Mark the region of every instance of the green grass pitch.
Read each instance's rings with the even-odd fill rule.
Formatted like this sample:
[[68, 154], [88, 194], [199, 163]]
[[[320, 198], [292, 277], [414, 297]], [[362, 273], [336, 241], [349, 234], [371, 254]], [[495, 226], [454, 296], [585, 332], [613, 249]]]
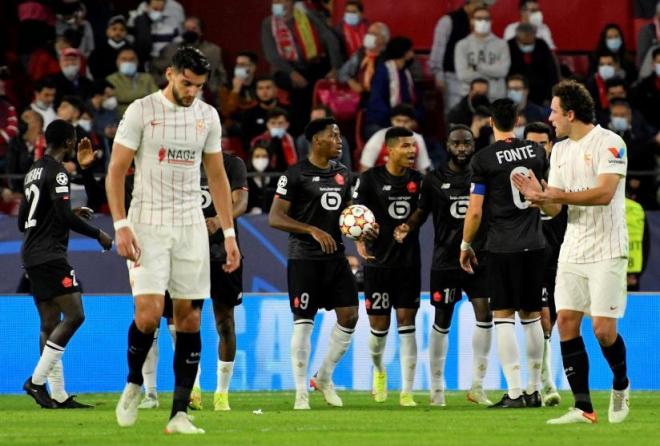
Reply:
[[[632, 392], [630, 417], [623, 424], [612, 425], [607, 422], [608, 392], [593, 393], [595, 407], [599, 414], [599, 423], [595, 425], [548, 426], [544, 422], [549, 418], [561, 415], [570, 404], [570, 394], [562, 393], [563, 401], [559, 407], [533, 409], [491, 410], [468, 403], [463, 392], [452, 392], [447, 395], [448, 406], [444, 408], [429, 407], [426, 393], [416, 393], [417, 408], [402, 408], [398, 406], [398, 394], [392, 391], [386, 403], [376, 404], [366, 392], [339, 392], [344, 401], [344, 408], [330, 408], [316, 391], [311, 394], [312, 411], [292, 411], [293, 393], [230, 393], [231, 413], [212, 412], [212, 391], [204, 394], [204, 410], [194, 413], [196, 424], [207, 431], [203, 436], [169, 436], [163, 433], [169, 412], [171, 394], [160, 394], [161, 408], [139, 412], [138, 422], [131, 428], [119, 428], [115, 422], [114, 409], [119, 394], [86, 394], [79, 397], [81, 401], [96, 404], [93, 410], [42, 410], [26, 395], [0, 396], [0, 445], [87, 445], [286, 445], [388, 446], [393, 445], [417, 446], [424, 445], [543, 445], [564, 446], [574, 444], [604, 446], [660, 445], [660, 392]], [[501, 392], [489, 392], [493, 401], [501, 396]], [[252, 412], [259, 409], [264, 412], [258, 416]]]

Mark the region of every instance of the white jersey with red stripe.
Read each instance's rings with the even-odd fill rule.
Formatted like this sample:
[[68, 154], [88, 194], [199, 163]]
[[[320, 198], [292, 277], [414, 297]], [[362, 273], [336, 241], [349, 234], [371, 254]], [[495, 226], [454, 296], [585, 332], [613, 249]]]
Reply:
[[548, 185], [569, 192], [583, 191], [596, 187], [597, 177], [602, 174], [616, 174], [621, 176], [614, 196], [609, 204], [604, 206], [568, 206], [568, 223], [558, 262], [575, 263], [589, 263], [628, 256], [628, 236], [625, 211], [625, 180], [627, 165], [626, 145], [622, 138], [612, 131], [596, 126], [577, 142], [567, 139], [555, 144], [552, 151]]
[[133, 102], [127, 109], [117, 131], [115, 142], [135, 151], [135, 171], [133, 195], [128, 217], [129, 222], [156, 225], [179, 226], [205, 223], [201, 207], [200, 168], [203, 153], [216, 153], [221, 151], [221, 126], [218, 113], [213, 107], [197, 99], [188, 107], [178, 106], [166, 98], [162, 90]]

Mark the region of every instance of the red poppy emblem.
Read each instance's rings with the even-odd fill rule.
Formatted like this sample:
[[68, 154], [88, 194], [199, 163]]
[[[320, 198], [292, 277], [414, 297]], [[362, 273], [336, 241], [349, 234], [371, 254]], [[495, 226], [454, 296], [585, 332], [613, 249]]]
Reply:
[[432, 298], [434, 302], [440, 302], [442, 299], [442, 294], [438, 291], [437, 291], [433, 293]]
[[409, 193], [413, 194], [417, 192], [418, 188], [417, 184], [413, 181], [409, 181], [411, 182], [407, 183], [406, 187]]
[[365, 307], [367, 310], [371, 309], [372, 304], [370, 300], [369, 299], [365, 299]]
[[341, 186], [342, 186], [345, 184], [345, 180], [343, 176], [340, 174], [336, 174], [335, 179], [336, 183]]
[[64, 277], [62, 280], [62, 284], [64, 288], [69, 288], [73, 286], [73, 282], [71, 278], [69, 277]]
[[300, 300], [298, 296], [297, 295], [294, 299], [294, 300], [293, 304], [294, 308], [299, 308], [300, 304]]

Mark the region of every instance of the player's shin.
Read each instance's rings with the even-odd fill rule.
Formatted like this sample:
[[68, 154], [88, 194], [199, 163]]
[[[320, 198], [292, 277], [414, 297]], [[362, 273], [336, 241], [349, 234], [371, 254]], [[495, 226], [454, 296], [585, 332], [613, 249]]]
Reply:
[[580, 336], [573, 339], [561, 342], [561, 347], [564, 370], [575, 399], [575, 407], [589, 413], [593, 412], [593, 408], [591, 403], [588, 378], [589, 372], [589, 362], [582, 337]]
[[412, 392], [414, 382], [417, 359], [417, 347], [415, 329], [414, 325], [404, 326], [398, 328], [400, 347], [400, 360], [402, 383], [401, 393], [408, 393]]
[[430, 332], [429, 343], [429, 357], [431, 381], [431, 396], [434, 392], [443, 391], [445, 390], [444, 373], [445, 365], [448, 348], [448, 344], [449, 328], [444, 329], [435, 324], [434, 324]]
[[526, 352], [528, 368], [528, 382], [527, 393], [531, 395], [533, 392], [540, 391], [541, 385], [541, 373], [543, 360], [544, 342], [543, 330], [541, 324], [540, 316], [532, 319], [520, 319], [524, 330], [526, 342]]
[[475, 328], [472, 339], [473, 357], [473, 365], [472, 388], [483, 388], [483, 382], [488, 366], [488, 358], [492, 342], [492, 336], [493, 326], [492, 322], [477, 322]]
[[550, 335], [545, 335], [544, 344], [542, 373], [541, 376], [543, 388], [549, 390], [547, 391], [552, 391], [556, 390], [552, 369], [552, 355], [551, 344], [552, 344]]
[[371, 355], [373, 365], [376, 372], [381, 373], [385, 371], [385, 368], [383, 362], [383, 356], [387, 340], [388, 330], [376, 330], [372, 328], [369, 337], [369, 348]]
[[54, 365], [48, 377], [48, 383], [52, 399], [60, 403], [66, 401], [69, 396], [65, 389], [65, 383], [63, 373], [63, 365], [61, 359], [54, 364]]
[[176, 332], [176, 346], [174, 356], [174, 366], [175, 384], [172, 409], [171, 418], [181, 411], [186, 412], [190, 398], [190, 393], [192, 389], [198, 369], [201, 350], [201, 336], [199, 331], [194, 333]]
[[307, 374], [308, 364], [311, 348], [311, 336], [313, 329], [314, 320], [306, 319], [299, 319], [294, 322], [293, 330], [291, 340], [291, 359], [294, 378], [296, 388], [296, 392], [303, 393], [307, 393]]
[[322, 382], [331, 382], [333, 373], [338, 363], [349, 348], [351, 342], [354, 329], [341, 326], [337, 323], [334, 327], [330, 338], [328, 350], [317, 375], [318, 380]]
[[159, 357], [158, 338], [159, 331], [157, 328], [153, 335], [153, 341], [142, 368], [142, 372], [144, 383], [145, 391], [146, 395], [155, 397], [157, 394], [157, 370]]
[[65, 348], [50, 341], [47, 341], [36, 367], [32, 375], [32, 383], [38, 385], [44, 385], [48, 377], [56, 363], [60, 362]]
[[498, 349], [498, 354], [507, 383], [509, 397], [512, 399], [518, 399], [522, 394], [519, 353], [515, 331], [515, 319], [503, 318], [494, 318], [495, 329]]
[[143, 382], [142, 368], [153, 342], [154, 337], [153, 333], [144, 333], [140, 331], [134, 321], [133, 321], [129, 329], [128, 340], [128, 362], [129, 372], [127, 380], [129, 382], [141, 386]]

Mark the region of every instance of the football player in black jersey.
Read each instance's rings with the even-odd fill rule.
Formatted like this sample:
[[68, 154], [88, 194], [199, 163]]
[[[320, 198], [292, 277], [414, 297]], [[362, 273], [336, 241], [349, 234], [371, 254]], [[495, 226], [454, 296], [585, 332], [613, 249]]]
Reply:
[[[483, 213], [487, 217], [488, 227], [486, 248], [489, 253], [488, 275], [499, 357], [507, 381], [508, 391], [499, 402], [492, 406], [500, 408], [538, 407], [542, 405], [540, 393], [544, 340], [540, 318], [545, 243], [539, 209], [530, 206], [512, 182], [512, 176], [517, 173], [528, 175], [531, 170], [537, 178], [547, 170], [548, 164], [543, 147], [534, 143], [517, 139], [513, 131], [517, 118], [516, 104], [508, 98], [495, 101], [491, 107], [491, 120], [496, 142], [476, 153], [471, 161], [472, 181], [469, 205], [464, 225], [463, 238], [460, 248], [460, 264], [465, 271], [473, 274], [478, 261], [471, 244], [476, 239]], [[528, 390], [523, 394], [521, 382], [518, 346], [515, 333], [515, 312], [518, 312], [525, 333], [528, 370]]]
[[417, 208], [422, 179], [422, 175], [414, 169], [417, 150], [413, 132], [403, 127], [391, 127], [385, 134], [385, 144], [388, 150], [388, 159], [385, 165], [369, 169], [359, 176], [353, 196], [356, 203], [364, 205], [371, 210], [380, 226], [379, 236], [370, 244], [360, 241], [356, 242], [359, 254], [366, 260], [364, 267], [365, 293], [365, 304], [371, 328], [369, 347], [374, 365], [372, 392], [376, 402], [384, 402], [387, 397], [387, 377], [383, 358], [390, 321], [391, 308], [395, 308], [400, 344], [401, 390], [399, 401], [401, 406], [409, 407], [416, 406], [412, 394], [417, 358], [417, 348], [415, 330], [415, 319], [420, 303], [420, 276], [421, 268], [420, 257], [419, 234], [416, 229], [400, 244], [394, 238], [394, 230]]
[[[34, 298], [40, 317], [40, 339], [41, 355], [33, 374], [24, 382], [23, 389], [43, 408], [81, 408], [92, 407], [75, 401], [72, 396], [59, 401], [50, 398], [45, 383], [54, 367], [61, 367], [61, 359], [66, 345], [84, 321], [84, 314], [81, 296], [82, 290], [77, 280], [74, 269], [68, 264], [67, 253], [70, 229], [97, 240], [104, 250], [112, 248], [112, 239], [103, 231], [88, 224], [80, 216], [88, 217], [92, 214], [88, 211], [71, 210], [69, 176], [62, 163], [65, 157], [73, 157], [75, 153], [76, 132], [73, 126], [61, 120], [55, 120], [47, 128], [45, 134], [47, 146], [44, 157], [34, 163], [24, 178], [25, 196], [21, 202], [18, 219], [19, 230], [25, 234], [22, 249], [22, 262], [31, 283]], [[88, 138], [80, 142], [81, 146], [92, 146]]]
[[492, 336], [492, 318], [488, 300], [489, 294], [486, 271], [486, 253], [483, 249], [485, 241], [485, 224], [481, 229], [472, 247], [479, 256], [480, 262], [473, 276], [460, 269], [457, 254], [461, 242], [464, 219], [468, 204], [471, 176], [468, 165], [475, 151], [475, 140], [469, 127], [459, 124], [451, 127], [447, 142], [449, 161], [447, 166], [427, 174], [422, 184], [421, 196], [418, 208], [403, 225], [399, 226], [395, 234], [399, 240], [407, 236], [409, 232], [421, 226], [432, 212], [435, 234], [430, 287], [431, 303], [435, 308], [434, 324], [430, 333], [429, 348], [430, 373], [431, 377], [430, 401], [433, 406], [446, 406], [444, 371], [448, 347], [448, 336], [455, 305], [465, 291], [474, 309], [476, 325], [472, 341], [473, 353], [472, 384], [467, 399], [478, 404], [492, 405], [483, 389], [483, 381], [487, 368]]
[[294, 324], [291, 343], [291, 355], [296, 391], [295, 409], [310, 409], [307, 387], [307, 369], [311, 346], [311, 335], [315, 316], [319, 308], [334, 309], [337, 321], [330, 338], [328, 351], [319, 370], [312, 380], [312, 386], [321, 391], [329, 405], [342, 406], [342, 401], [334, 390], [332, 375], [337, 364], [349, 348], [358, 317], [358, 300], [356, 283], [344, 253], [344, 247], [338, 222], [341, 212], [350, 202], [351, 187], [348, 169], [336, 160], [340, 155], [342, 148], [340, 131], [335, 121], [329, 117], [309, 122], [304, 133], [311, 146], [308, 158], [290, 167], [279, 179], [275, 198], [269, 214], [269, 225], [289, 233], [287, 274], [291, 310], [294, 316]]
[[[544, 404], [548, 406], [559, 405], [561, 398], [556, 388], [552, 371], [551, 338], [552, 329], [557, 317], [554, 298], [555, 280], [557, 272], [559, 253], [566, 229], [568, 216], [567, 207], [563, 206], [562, 211], [553, 218], [541, 211], [543, 230], [546, 239], [545, 260], [545, 270], [543, 280], [541, 320], [545, 338], [542, 373], [542, 392]], [[524, 131], [525, 139], [542, 145], [549, 161], [552, 148], [552, 130], [547, 124], [540, 122], [535, 122], [527, 125]]]

